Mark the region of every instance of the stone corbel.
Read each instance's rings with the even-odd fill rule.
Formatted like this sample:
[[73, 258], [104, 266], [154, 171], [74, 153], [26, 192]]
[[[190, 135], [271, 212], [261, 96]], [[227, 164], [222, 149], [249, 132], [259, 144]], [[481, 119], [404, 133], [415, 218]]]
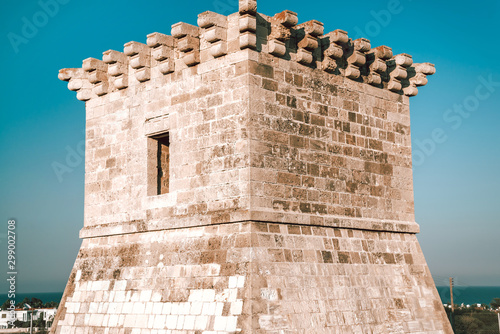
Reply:
[[387, 62], [389, 75], [388, 89], [394, 92], [398, 92], [402, 90], [402, 81], [408, 77], [407, 68], [411, 66], [413, 62], [412, 56], [404, 53], [395, 56], [389, 61]]
[[314, 51], [319, 48], [319, 44], [318, 37], [323, 35], [324, 31], [324, 27], [323, 23], [315, 20], [312, 20], [296, 26], [295, 30], [297, 34], [298, 39], [297, 62], [301, 63], [305, 65], [309, 65], [313, 63], [314, 59]]
[[349, 38], [347, 32], [337, 29], [337, 30], [330, 32], [322, 37], [321, 39], [323, 42], [323, 54], [322, 69], [327, 72], [331, 73], [334, 72], [342, 61], [344, 54], [344, 46], [349, 42]]
[[171, 34], [176, 40], [178, 50], [182, 53], [181, 57], [187, 66], [193, 66], [200, 63], [200, 42], [199, 38], [200, 34], [200, 29], [199, 27], [182, 22], [173, 25], [172, 26]]
[[108, 67], [107, 63], [97, 59], [93, 58], [88, 58], [83, 61], [82, 66], [83, 70], [88, 73], [88, 81], [92, 84], [93, 88], [93, 92], [98, 96], [104, 95], [108, 93], [109, 86], [108, 81]]
[[245, 48], [255, 49], [257, 44], [257, 38], [256, 34], [257, 28], [257, 0], [239, 0], [239, 32], [240, 30], [239, 43], [240, 49], [247, 49]]
[[427, 76], [435, 74], [435, 68], [434, 64], [428, 63], [417, 63], [407, 69], [409, 85], [407, 87], [403, 88], [403, 92], [408, 96], [416, 96], [418, 93], [418, 89], [417, 87], [426, 85], [428, 81]]
[[67, 81], [69, 90], [77, 92], [77, 99], [83, 101], [91, 100], [90, 99], [95, 96], [92, 90], [92, 85], [88, 79], [88, 72], [84, 71], [83, 68], [68, 68], [66, 69], [62, 69], [59, 71], [58, 78], [63, 81]]
[[227, 17], [223, 15], [213, 12], [208, 11], [203, 13], [199, 14], [198, 19], [198, 24], [202, 30], [202, 36], [205, 41], [210, 44], [210, 55], [215, 58], [220, 57], [227, 54]]
[[297, 14], [288, 10], [284, 11], [273, 16], [270, 21], [271, 25], [271, 31], [268, 37], [268, 52], [276, 56], [281, 57], [285, 55], [287, 50], [286, 41], [290, 39], [291, 35], [291, 28], [297, 24], [298, 20]]
[[156, 65], [162, 74], [166, 74], [174, 72], [175, 68], [174, 53], [174, 37], [156, 32], [151, 34], [147, 35], [147, 44], [151, 49], [151, 55], [153, 60], [156, 61]]
[[110, 80], [114, 85], [116, 89], [123, 89], [128, 87], [128, 57], [123, 53], [118, 51], [112, 50], [108, 50], [103, 53], [103, 61], [108, 64], [108, 73], [111, 77]]
[[371, 45], [369, 40], [364, 38], [360, 38], [353, 41], [352, 44], [353, 49], [351, 54], [347, 60], [348, 64], [345, 73], [346, 77], [351, 79], [355, 79], [359, 78], [361, 74], [360, 67], [366, 64], [366, 53], [371, 49]]
[[130, 67], [135, 70], [134, 74], [136, 78], [139, 82], [143, 82], [149, 80], [151, 75], [150, 71], [151, 63], [151, 51], [149, 47], [145, 44], [133, 41], [124, 44], [124, 54], [128, 56], [129, 62]]
[[367, 80], [368, 83], [374, 86], [378, 86], [382, 84], [383, 79], [382, 78], [383, 74], [387, 72], [387, 66], [386, 61], [393, 56], [392, 49], [389, 47], [383, 45], [375, 48], [371, 50], [367, 58], [369, 58], [369, 72]]

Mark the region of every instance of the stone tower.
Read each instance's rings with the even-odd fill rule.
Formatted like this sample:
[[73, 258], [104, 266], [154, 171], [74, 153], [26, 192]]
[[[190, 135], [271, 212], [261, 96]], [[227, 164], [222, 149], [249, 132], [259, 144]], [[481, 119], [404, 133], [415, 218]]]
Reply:
[[324, 33], [323, 24], [315, 20], [299, 24], [296, 13], [286, 10], [271, 17], [257, 13], [255, 0], [239, 0], [239, 12], [226, 17], [209, 11], [198, 16], [198, 26], [182, 23], [173, 24], [170, 36], [155, 32], [147, 36], [147, 44], [128, 42], [122, 52], [107, 50], [101, 59], [84, 59], [82, 68], [61, 70], [59, 75], [86, 105], [85, 225], [80, 234], [83, 241], [52, 329], [56, 333], [161, 334], [292, 333], [452, 333], [416, 236], [419, 228], [414, 219], [409, 100], [435, 71], [432, 63], [415, 64], [409, 54], [394, 55], [388, 46], [372, 47], [367, 39], [351, 40], [343, 30]]

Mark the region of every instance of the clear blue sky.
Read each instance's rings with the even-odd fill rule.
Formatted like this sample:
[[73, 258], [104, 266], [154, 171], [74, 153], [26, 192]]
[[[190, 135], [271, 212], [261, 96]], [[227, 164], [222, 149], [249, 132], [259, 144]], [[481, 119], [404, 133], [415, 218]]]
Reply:
[[[420, 242], [431, 270], [438, 284], [453, 275], [461, 285], [500, 285], [499, 208], [500, 134], [500, 67], [497, 59], [500, 49], [499, 42], [500, 1], [364, 1], [259, 1], [259, 11], [269, 15], [288, 9], [299, 13], [299, 22], [316, 19], [325, 23], [325, 32], [341, 28], [354, 37], [367, 37], [374, 46], [384, 44], [392, 47], [395, 53], [410, 53], [416, 62], [436, 63], [437, 72], [411, 101], [412, 133], [415, 163], [414, 176], [416, 218], [421, 227]], [[77, 149], [84, 138], [85, 106], [56, 76], [60, 68], [81, 66], [81, 61], [88, 57], [100, 58], [104, 50], [123, 50], [123, 44], [132, 40], [145, 42], [147, 34], [155, 31], [169, 34], [171, 24], [181, 21], [196, 24], [197, 14], [207, 10], [228, 14], [237, 11], [237, 0], [193, 1], [68, 1], [57, 8], [44, 6], [51, 15], [41, 14], [45, 2], [4, 0], [0, 14], [2, 78], [0, 128], [0, 219], [0, 274], [3, 278], [6, 271], [6, 223], [13, 216], [17, 221], [18, 292], [62, 291], [79, 248], [78, 230], [83, 226], [83, 201], [84, 167]], [[74, 152], [68, 164], [72, 170], [58, 178], [52, 167], [54, 162], [67, 165], [68, 151]], [[432, 131], [444, 133], [446, 140], [433, 140]], [[6, 280], [1, 278], [0, 293], [6, 293]], [[29, 23], [40, 26], [29, 31]]]

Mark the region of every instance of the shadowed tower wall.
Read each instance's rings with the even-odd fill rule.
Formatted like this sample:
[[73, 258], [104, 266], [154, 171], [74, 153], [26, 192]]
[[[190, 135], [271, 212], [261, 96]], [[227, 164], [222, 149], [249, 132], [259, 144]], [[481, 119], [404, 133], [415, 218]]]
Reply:
[[240, 1], [239, 12], [226, 17], [209, 11], [198, 15], [198, 27], [183, 23], [173, 24], [171, 36], [155, 33], [148, 35], [147, 44], [128, 42], [122, 52], [106, 50], [102, 60], [87, 58], [80, 69], [62, 69], [59, 75], [86, 105], [85, 225], [80, 234], [83, 241], [51, 331], [55, 333], [186, 333], [452, 333], [416, 236], [420, 229], [414, 219], [409, 100], [435, 71], [432, 63], [415, 64], [408, 54], [393, 55], [387, 46], [373, 48], [367, 39], [352, 40], [342, 29], [325, 34], [322, 23], [315, 21], [298, 24], [297, 14], [286, 10], [272, 17], [257, 13], [255, 1]]

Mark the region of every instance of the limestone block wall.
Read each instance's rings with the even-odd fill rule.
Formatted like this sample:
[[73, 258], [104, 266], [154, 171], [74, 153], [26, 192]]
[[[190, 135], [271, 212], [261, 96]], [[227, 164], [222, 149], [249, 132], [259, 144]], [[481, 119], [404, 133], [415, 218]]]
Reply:
[[279, 60], [261, 52], [258, 62], [250, 63], [249, 69], [260, 67], [260, 72], [252, 71], [250, 118], [252, 122], [250, 151], [251, 169], [252, 210], [254, 219], [295, 223], [355, 227], [381, 230], [418, 231], [418, 226], [414, 221], [413, 184], [412, 179], [409, 101], [408, 97], [319, 71], [313, 72], [308, 68], [294, 62]]
[[[165, 76], [160, 73], [155, 78], [154, 73], [147, 84], [130, 85], [126, 91], [121, 90], [110, 93], [87, 102], [86, 149], [85, 226], [82, 235], [94, 233], [118, 233], [138, 230], [160, 228], [164, 225], [173, 227], [184, 224], [197, 225], [215, 222], [223, 213], [248, 210], [247, 182], [249, 161], [247, 152], [248, 100], [247, 77], [239, 69], [245, 53], [233, 57], [206, 63], [194, 73], [189, 67], [175, 75]], [[157, 195], [150, 192], [157, 185], [148, 183], [151, 166], [151, 160], [156, 159], [154, 149], [148, 148], [149, 137], [169, 132], [170, 141], [169, 152], [169, 193]], [[99, 229], [91, 229], [97, 225]]]

